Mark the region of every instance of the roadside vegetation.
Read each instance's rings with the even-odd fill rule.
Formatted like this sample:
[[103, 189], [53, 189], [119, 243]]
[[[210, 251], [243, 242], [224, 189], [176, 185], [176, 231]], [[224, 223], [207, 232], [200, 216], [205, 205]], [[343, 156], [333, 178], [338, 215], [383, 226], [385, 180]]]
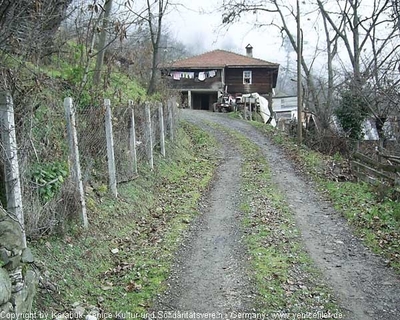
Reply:
[[[65, 203], [61, 201], [71, 195], [70, 174], [68, 167], [68, 142], [66, 134], [66, 124], [63, 103], [64, 98], [72, 96], [76, 110], [81, 111], [88, 107], [97, 107], [101, 109], [104, 98], [110, 98], [114, 106], [127, 105], [129, 99], [137, 102], [152, 98], [146, 96], [146, 90], [139, 85], [137, 81], [114, 65], [110, 65], [106, 77], [107, 87], [95, 88], [90, 79], [82, 86], [84, 67], [77, 62], [85, 59], [82, 55], [84, 47], [71, 40], [61, 45], [62, 54], [50, 56], [46, 64], [35, 64], [13, 53], [1, 53], [0, 58], [1, 66], [0, 70], [5, 74], [4, 80], [9, 87], [5, 88], [11, 92], [14, 102], [16, 125], [16, 134], [20, 150], [19, 157], [25, 214], [26, 234], [31, 239], [35, 239], [63, 228], [63, 221], [76, 213], [72, 201]], [[5, 196], [2, 192], [2, 205], [6, 206]], [[95, 146], [98, 150], [103, 146]], [[3, 189], [4, 182], [0, 182]]]
[[[155, 52], [158, 46], [165, 46], [166, 41], [172, 46], [179, 46], [181, 50], [171, 50], [177, 57], [185, 51], [182, 45], [167, 34], [161, 27], [161, 20], [156, 28], [153, 19], [147, 19], [147, 12], [151, 16], [159, 10], [155, 3], [144, 4], [144, 11], [128, 2], [120, 3], [116, 1], [80, 1], [76, 0], [35, 2], [20, 0], [1, 4], [1, 22], [4, 27], [0, 36], [0, 87], [11, 94], [14, 106], [19, 155], [26, 236], [32, 240], [62, 230], [64, 221], [77, 213], [68, 166], [68, 147], [63, 99], [71, 96], [77, 113], [84, 114], [85, 120], [101, 120], [104, 99], [110, 99], [113, 111], [119, 107], [126, 107], [130, 99], [139, 110], [143, 101], [164, 101], [173, 96], [158, 79], [149, 79], [159, 74], [153, 64], [172, 59], [171, 54]], [[98, 153], [104, 146], [88, 140], [92, 153]], [[103, 126], [87, 134], [82, 134], [86, 138], [99, 137]], [[0, 181], [2, 206], [6, 206], [4, 181]], [[104, 173], [97, 174], [101, 169], [90, 164], [91, 175], [94, 171], [97, 178]], [[157, 33], [157, 45], [152, 43], [152, 33]], [[114, 123], [123, 118], [114, 116]], [[104, 181], [89, 181], [101, 185]], [[83, 167], [86, 183], [88, 174]], [[89, 148], [81, 145], [81, 152]], [[120, 15], [122, 8], [128, 11]], [[94, 109], [99, 115], [93, 114]]]
[[[266, 134], [277, 144], [283, 146], [289, 156], [294, 159], [301, 171], [311, 176], [322, 192], [333, 204], [337, 210], [343, 214], [360, 238], [376, 253], [380, 254], [385, 260], [396, 272], [400, 274], [400, 206], [398, 190], [392, 189], [385, 189], [356, 181], [351, 174], [348, 161], [338, 153], [332, 156], [323, 155], [304, 146], [299, 148], [293, 139], [269, 126], [256, 122], [252, 122], [253, 125]], [[333, 169], [346, 171], [347, 178], [341, 182], [336, 175], [332, 175]]]
[[134, 181], [120, 186], [118, 200], [113, 199], [108, 195], [106, 186], [103, 190], [88, 193], [87, 200], [90, 211], [91, 224], [89, 230], [85, 231], [76, 226], [76, 221], [69, 221], [62, 235], [43, 237], [31, 244], [35, 256], [37, 260], [36, 264], [42, 275], [42, 290], [37, 296], [35, 308], [37, 311], [59, 313], [72, 311], [77, 307], [83, 307], [88, 312], [101, 312], [114, 314], [118, 312], [145, 312], [153, 298], [163, 290], [163, 284], [168, 276], [175, 252], [182, 239], [184, 232], [198, 212], [198, 204], [201, 194], [207, 189], [217, 163], [215, 156], [216, 141], [206, 133], [189, 124], [183, 123], [178, 130], [177, 144], [169, 146], [170, 153], [167, 158], [158, 157], [154, 171], [143, 167], [138, 178]]

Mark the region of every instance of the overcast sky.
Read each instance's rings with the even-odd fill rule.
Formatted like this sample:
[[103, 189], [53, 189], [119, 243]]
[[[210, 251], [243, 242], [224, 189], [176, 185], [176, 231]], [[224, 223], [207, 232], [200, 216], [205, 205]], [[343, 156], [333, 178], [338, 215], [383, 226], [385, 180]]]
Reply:
[[222, 31], [220, 27], [222, 21], [221, 14], [215, 10], [220, 1], [214, 0], [178, 0], [182, 5], [179, 9], [171, 12], [166, 16], [166, 24], [163, 26], [168, 29], [175, 38], [190, 47], [195, 49], [196, 54], [216, 49], [224, 49], [243, 54], [245, 54], [245, 46], [250, 43], [253, 47], [253, 57], [260, 58], [271, 62], [284, 63], [285, 59], [284, 51], [281, 48], [282, 41], [278, 30], [270, 29], [269, 32], [265, 30], [254, 30], [252, 21], [243, 21], [230, 27], [229, 30], [223, 29]]
[[[290, 44], [286, 46], [287, 52], [283, 46], [281, 34], [279, 29], [272, 26], [256, 29], [253, 23], [268, 24], [272, 21], [278, 25], [282, 23], [279, 17], [269, 12], [262, 12], [243, 14], [239, 23], [230, 26], [228, 30], [221, 28], [222, 18], [222, 13], [217, 10], [223, 0], [170, 0], [182, 4], [178, 10], [173, 10], [165, 17], [164, 26], [173, 37], [185, 44], [192, 54], [197, 54], [216, 49], [223, 49], [244, 54], [246, 45], [250, 43], [253, 47], [253, 57], [280, 64], [282, 68], [295, 72], [297, 57]], [[300, 4], [301, 16], [301, 26], [303, 33], [303, 56], [308, 64], [312, 66], [314, 74], [324, 77], [326, 73], [326, 65], [325, 34], [319, 8], [309, 2], [301, 0]], [[349, 56], [342, 42], [339, 42], [339, 51], [334, 62], [338, 72], [346, 73], [351, 67]], [[292, 34], [296, 36], [296, 21], [288, 10], [296, 8], [296, 0], [282, 0], [282, 8], [286, 23]], [[364, 0], [359, 9], [360, 16], [371, 17], [373, 10], [373, 0]], [[383, 40], [392, 30], [390, 26], [388, 29], [388, 23], [380, 23], [376, 31]], [[388, 53], [395, 50], [398, 42], [393, 41], [384, 45]], [[372, 54], [370, 42], [364, 45], [363, 54], [366, 58]], [[332, 5], [332, 8], [325, 7], [334, 13], [338, 10], [336, 1], [327, 1], [326, 6]]]

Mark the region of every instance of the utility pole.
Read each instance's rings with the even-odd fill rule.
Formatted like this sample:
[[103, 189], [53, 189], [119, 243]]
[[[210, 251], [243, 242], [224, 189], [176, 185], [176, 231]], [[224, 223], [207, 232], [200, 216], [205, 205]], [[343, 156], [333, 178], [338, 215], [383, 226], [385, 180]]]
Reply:
[[300, 22], [300, 7], [299, 0], [297, 0], [297, 118], [298, 124], [297, 131], [298, 145], [301, 146], [302, 142], [302, 99], [301, 70], [302, 48], [302, 40]]

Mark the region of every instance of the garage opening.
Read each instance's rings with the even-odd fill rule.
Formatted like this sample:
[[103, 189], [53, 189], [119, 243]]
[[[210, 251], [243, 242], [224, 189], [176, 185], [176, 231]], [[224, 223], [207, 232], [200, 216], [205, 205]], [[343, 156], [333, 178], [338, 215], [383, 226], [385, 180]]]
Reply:
[[212, 105], [217, 99], [217, 93], [194, 93], [192, 94], [193, 102], [193, 109], [202, 110], [212, 110]]

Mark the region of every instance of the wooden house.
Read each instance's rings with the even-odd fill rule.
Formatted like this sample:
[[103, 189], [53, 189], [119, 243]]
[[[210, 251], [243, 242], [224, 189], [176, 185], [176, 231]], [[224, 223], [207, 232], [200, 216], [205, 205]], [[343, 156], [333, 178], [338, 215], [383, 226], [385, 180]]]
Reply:
[[272, 93], [272, 89], [276, 87], [279, 64], [268, 62], [257, 58], [253, 58], [251, 45], [246, 46], [246, 56], [223, 50], [215, 50], [196, 56], [177, 61], [168, 66], [164, 66], [161, 71], [164, 79], [166, 79], [170, 87], [182, 93], [183, 100], [182, 103], [189, 108], [207, 110], [212, 110], [212, 105], [221, 95], [228, 95], [235, 99], [243, 94], [256, 92], [262, 95], [267, 95]]

